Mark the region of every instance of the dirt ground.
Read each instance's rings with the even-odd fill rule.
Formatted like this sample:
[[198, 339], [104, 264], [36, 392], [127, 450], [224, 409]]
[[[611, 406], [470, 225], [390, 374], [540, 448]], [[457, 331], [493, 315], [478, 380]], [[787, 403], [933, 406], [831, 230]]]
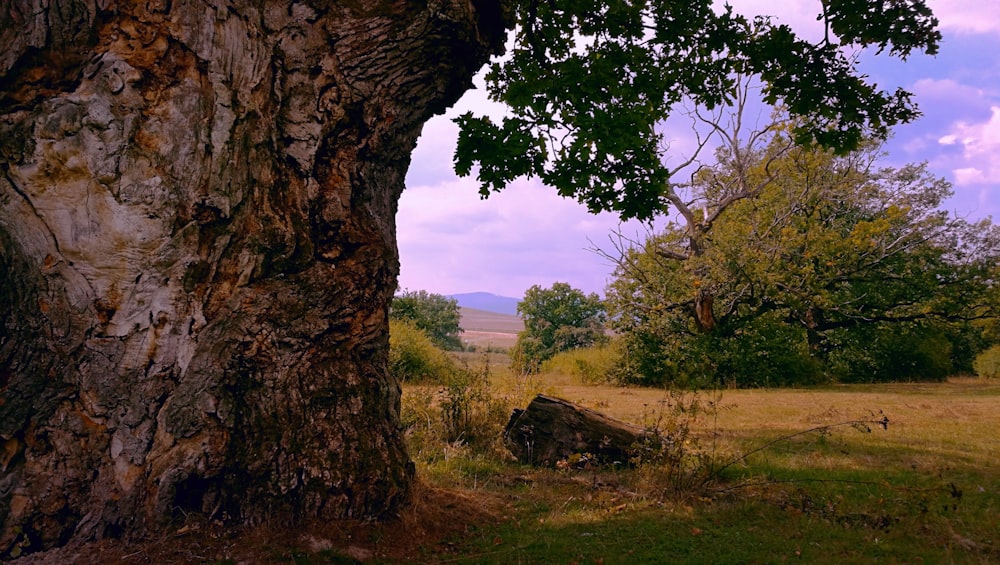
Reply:
[[153, 564], [229, 563], [250, 565], [286, 563], [350, 563], [371, 562], [416, 563], [439, 562], [455, 551], [449, 542], [499, 518], [501, 504], [478, 493], [475, 498], [463, 492], [440, 489], [418, 483], [415, 487], [412, 502], [396, 515], [383, 521], [341, 521], [307, 524], [293, 529], [264, 525], [248, 528], [231, 528], [218, 523], [191, 523], [155, 538], [136, 540], [103, 540], [32, 555], [13, 561], [19, 565]]

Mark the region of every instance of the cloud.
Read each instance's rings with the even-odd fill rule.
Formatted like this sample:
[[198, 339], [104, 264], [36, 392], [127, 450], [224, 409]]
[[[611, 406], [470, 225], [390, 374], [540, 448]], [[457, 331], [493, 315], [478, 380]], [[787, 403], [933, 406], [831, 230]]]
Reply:
[[958, 212], [976, 217], [1000, 216], [1000, 105], [992, 105], [988, 119], [977, 121], [956, 121], [947, 132], [936, 140], [940, 151], [936, 159], [938, 166], [948, 165], [957, 192], [951, 203]]
[[611, 214], [591, 214], [580, 204], [558, 196], [555, 191], [536, 182], [522, 180], [484, 201], [479, 198], [475, 181], [459, 179], [450, 182], [408, 188], [401, 199], [397, 220], [401, 267], [400, 286], [414, 290], [421, 289], [444, 294], [473, 291], [486, 291], [519, 298], [531, 285], [549, 286], [559, 280], [587, 292], [602, 292], [613, 268], [608, 261], [589, 249], [595, 244], [606, 247], [608, 234], [620, 227], [617, 217]]
[[959, 167], [954, 170], [957, 185], [985, 183], [1000, 183], [1000, 106], [992, 106], [990, 118], [984, 122], [970, 123], [963, 121], [957, 122], [948, 134], [938, 139], [941, 145], [960, 145], [963, 149], [963, 159], [967, 166]]
[[995, 34], [1000, 35], [1000, 3], [992, 0], [988, 1], [950, 0], [927, 0], [935, 15], [939, 19], [941, 28], [946, 31], [953, 30], [960, 33]]
[[951, 78], [922, 78], [913, 83], [910, 90], [923, 101], [942, 102], [947, 102], [953, 106], [963, 106], [969, 104], [980, 104], [990, 93], [980, 87], [963, 83]]

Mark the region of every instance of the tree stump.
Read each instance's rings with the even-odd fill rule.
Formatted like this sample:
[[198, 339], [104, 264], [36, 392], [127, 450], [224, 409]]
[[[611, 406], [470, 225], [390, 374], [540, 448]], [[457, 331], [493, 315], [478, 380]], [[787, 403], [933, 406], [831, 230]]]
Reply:
[[559, 461], [573, 462], [574, 458], [584, 457], [585, 461], [600, 464], [628, 464], [630, 455], [637, 445], [653, 437], [652, 433], [565, 400], [538, 394], [525, 410], [515, 409], [504, 431], [505, 446], [522, 462], [533, 465], [555, 467]]

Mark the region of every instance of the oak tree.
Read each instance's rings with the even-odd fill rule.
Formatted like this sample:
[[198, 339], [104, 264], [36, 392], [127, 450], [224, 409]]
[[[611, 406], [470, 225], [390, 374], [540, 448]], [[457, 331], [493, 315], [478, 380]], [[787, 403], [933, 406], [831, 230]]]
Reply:
[[[992, 272], [1000, 261], [1000, 229], [988, 219], [973, 224], [939, 209], [952, 188], [945, 180], [931, 176], [922, 164], [897, 168], [879, 167], [879, 145], [870, 143], [841, 157], [817, 147], [787, 148], [787, 133], [778, 131], [768, 149], [757, 154], [757, 166], [748, 172], [752, 182], [769, 179], [755, 198], [736, 201], [709, 223], [699, 223], [699, 254], [689, 253], [692, 239], [688, 225], [675, 224], [620, 257], [608, 300], [618, 326], [649, 379], [674, 378], [682, 361], [718, 378], [758, 383], [761, 376], [741, 373], [770, 373], [771, 382], [807, 380], [811, 371], [854, 380], [947, 376], [953, 365], [948, 335], [959, 339], [972, 321], [996, 319], [1000, 313], [989, 300], [995, 284]], [[721, 152], [718, 165], [697, 175], [693, 198], [714, 202], [735, 176], [747, 173], [735, 165], [730, 152]], [[712, 297], [712, 328], [705, 328], [696, 300], [706, 294]], [[777, 147], [783, 151], [777, 159], [771, 157]]]
[[550, 289], [535, 285], [528, 289], [517, 308], [524, 321], [525, 328], [520, 334], [511, 355], [516, 369], [530, 372], [538, 369], [541, 363], [560, 352], [599, 344], [606, 340], [604, 331], [605, 313], [603, 302], [597, 294], [587, 294], [563, 282], [555, 282]]
[[936, 49], [935, 21], [922, 0], [827, 0], [817, 4], [830, 30], [825, 42], [806, 43], [785, 26], [712, 10], [709, 0], [645, 2], [458, 0], [359, 3], [318, 0], [196, 0], [132, 2], [109, 0], [10, 0], [0, 4], [0, 383], [0, 554], [7, 556], [97, 537], [154, 530], [190, 514], [245, 522], [381, 516], [407, 497], [412, 471], [399, 428], [399, 385], [387, 375], [388, 311], [398, 272], [394, 217], [411, 153], [424, 121], [456, 100], [488, 57], [503, 50], [506, 30], [518, 25], [512, 56], [489, 75], [494, 95], [512, 105], [511, 119], [499, 126], [468, 118], [460, 142], [460, 170], [478, 162], [487, 189], [529, 172], [596, 208], [644, 218], [661, 202], [666, 183], [655, 125], [682, 96], [710, 106], [726, 102], [731, 70], [760, 76], [793, 113], [810, 117], [798, 135], [849, 148], [869, 128], [877, 132], [916, 115], [906, 93], [882, 93], [859, 76], [840, 44], [872, 45], [904, 58], [913, 49]]
[[387, 373], [388, 309], [399, 271], [394, 218], [410, 156], [425, 120], [455, 102], [490, 55], [502, 49], [507, 24], [499, 2], [368, 3], [285, 0], [199, 0], [128, 2], [109, 0], [9, 0], [0, 5], [0, 368], [0, 558], [109, 535], [142, 535], [189, 517], [247, 523], [382, 516], [407, 500], [413, 472], [399, 425], [400, 385]]

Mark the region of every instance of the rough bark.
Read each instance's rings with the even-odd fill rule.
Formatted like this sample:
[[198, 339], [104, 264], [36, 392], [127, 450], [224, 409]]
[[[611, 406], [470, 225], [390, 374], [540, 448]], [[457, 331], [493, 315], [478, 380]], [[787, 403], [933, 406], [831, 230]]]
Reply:
[[587, 455], [587, 460], [600, 464], [628, 464], [631, 454], [638, 445], [650, 438], [649, 432], [564, 400], [539, 394], [524, 410], [518, 409], [514, 411], [504, 431], [504, 441], [509, 451], [523, 463], [540, 466], [554, 466], [561, 461], [567, 461], [575, 455]]
[[398, 273], [394, 217], [410, 155], [424, 121], [457, 99], [490, 53], [501, 50], [505, 26], [500, 2], [465, 0], [363, 3], [280, 0], [12, 0], [0, 8], [0, 299], [0, 556], [109, 535], [131, 534], [162, 526], [188, 513], [241, 521], [378, 516], [406, 499], [412, 470], [398, 426], [400, 388], [387, 374], [387, 307]]

